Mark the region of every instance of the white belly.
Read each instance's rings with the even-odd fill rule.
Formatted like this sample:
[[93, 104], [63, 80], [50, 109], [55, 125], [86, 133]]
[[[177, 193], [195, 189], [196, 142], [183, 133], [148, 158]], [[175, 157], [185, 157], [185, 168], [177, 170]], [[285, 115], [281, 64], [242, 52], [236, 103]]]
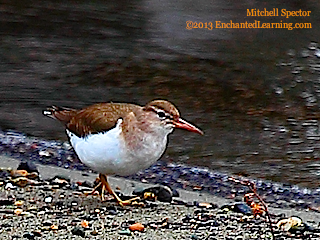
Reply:
[[99, 173], [110, 175], [114, 174], [124, 176], [133, 174], [150, 166], [160, 158], [166, 148], [167, 136], [166, 136], [157, 144], [153, 143], [156, 141], [151, 141], [151, 144], [141, 144], [146, 147], [140, 148], [136, 151], [128, 151], [124, 142], [121, 126], [122, 120], [120, 119], [117, 123], [116, 127], [104, 133], [93, 134], [83, 138], [79, 137], [67, 130], [67, 133], [70, 138], [71, 145], [72, 145], [79, 158], [83, 163]]

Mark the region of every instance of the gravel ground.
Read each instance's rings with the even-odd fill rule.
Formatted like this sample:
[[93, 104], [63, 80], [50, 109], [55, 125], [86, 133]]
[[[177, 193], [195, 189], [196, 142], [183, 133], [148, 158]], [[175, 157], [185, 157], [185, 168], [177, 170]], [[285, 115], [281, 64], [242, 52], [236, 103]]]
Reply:
[[[195, 191], [178, 190], [180, 196], [169, 203], [157, 201], [144, 201], [144, 206], [134, 206], [120, 207], [111, 199], [101, 203], [99, 196], [86, 196], [82, 193], [90, 188], [97, 175], [50, 166], [37, 165], [40, 175], [40, 179], [32, 179], [32, 175], [27, 177], [29, 184], [23, 187], [24, 183], [19, 177], [5, 174], [8, 167], [16, 169], [19, 164], [18, 160], [6, 157], [0, 157], [1, 176], [0, 181], [0, 239], [141, 239], [272, 239], [270, 229], [264, 217], [253, 217], [243, 203], [238, 203], [243, 209], [235, 207], [235, 203], [228, 199], [218, 197]], [[288, 209], [270, 208], [276, 239], [320, 239], [319, 223], [320, 213], [315, 211]], [[120, 189], [125, 196], [130, 195], [133, 189], [150, 187], [150, 185], [124, 179], [111, 177], [110, 181], [113, 186]], [[279, 220], [296, 215], [301, 218], [306, 225], [301, 225], [300, 230], [288, 232], [277, 229], [276, 224]], [[132, 225], [140, 222], [143, 226], [143, 230], [133, 230]]]

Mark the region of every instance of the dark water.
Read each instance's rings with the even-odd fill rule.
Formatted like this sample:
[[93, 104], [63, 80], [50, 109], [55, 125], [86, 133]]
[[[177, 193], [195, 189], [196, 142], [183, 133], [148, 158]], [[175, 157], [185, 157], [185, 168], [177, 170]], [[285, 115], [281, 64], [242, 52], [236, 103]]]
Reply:
[[[65, 1], [2, 1], [0, 7], [0, 128], [13, 129], [40, 138], [66, 140], [63, 127], [41, 115], [41, 110], [53, 104], [78, 108], [98, 102], [113, 101], [143, 104], [155, 98], [168, 99], [177, 105], [183, 117], [201, 127], [207, 133], [203, 137], [177, 130], [170, 138], [169, 146], [163, 160], [203, 166], [228, 173], [298, 184], [314, 188], [320, 184], [319, 131], [320, 79], [320, 47], [317, 43], [320, 38], [320, 6], [318, 1], [239, 1], [177, 1], [173, 4], [168, 1], [97, 1]], [[210, 31], [205, 29], [185, 29], [188, 20], [202, 22], [228, 21], [239, 22], [250, 21], [273, 22], [312, 23], [312, 29], [214, 29]], [[312, 11], [310, 17], [292, 17], [288, 19], [279, 17], [246, 17], [246, 11], [253, 8], [300, 10]]]

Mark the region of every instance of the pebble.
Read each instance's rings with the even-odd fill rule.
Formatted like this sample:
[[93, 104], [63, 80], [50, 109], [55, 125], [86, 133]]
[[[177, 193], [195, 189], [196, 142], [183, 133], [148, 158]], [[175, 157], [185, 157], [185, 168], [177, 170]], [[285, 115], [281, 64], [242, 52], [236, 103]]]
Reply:
[[15, 202], [14, 201], [14, 205], [18, 207], [22, 207], [20, 206], [24, 205], [24, 201], [23, 200], [19, 200]]
[[127, 229], [123, 229], [125, 230], [121, 230], [118, 232], [120, 235], [124, 235], [131, 236], [131, 231]]
[[218, 207], [217, 206], [217, 205], [204, 202], [200, 202], [202, 203], [197, 203], [196, 206], [198, 206], [200, 208], [209, 208], [207, 209], [212, 208]]
[[15, 209], [14, 212], [16, 215], [21, 215], [23, 213], [23, 209], [17, 208], [19, 209]]
[[45, 198], [44, 201], [46, 203], [51, 203], [53, 199], [51, 196], [49, 196]]
[[131, 225], [130, 224], [129, 229], [132, 231], [140, 231], [140, 232], [144, 231], [145, 228], [144, 225], [143, 225], [140, 223], [136, 223]]
[[36, 185], [40, 183], [34, 180], [32, 180], [26, 177], [19, 177], [11, 180], [13, 184], [14, 184], [20, 187], [24, 187], [28, 185]]
[[11, 183], [7, 183], [4, 188], [7, 190], [12, 189], [16, 189], [16, 187]]
[[81, 236], [81, 237], [85, 237], [85, 235], [86, 235], [84, 230], [83, 229], [79, 227], [76, 227], [72, 229], [71, 233], [74, 235]]
[[24, 160], [22, 161], [21, 161], [17, 168], [17, 170], [25, 170], [29, 173], [35, 173], [39, 174], [38, 170], [36, 166], [33, 162]]
[[81, 226], [84, 228], [89, 228], [89, 222], [86, 220], [82, 220], [81, 222]]
[[231, 209], [236, 212], [237, 212], [247, 215], [252, 215], [253, 213], [251, 208], [245, 203], [235, 203]]
[[36, 235], [35, 237], [35, 234], [28, 232], [29, 233], [24, 233], [23, 236], [24, 238], [31, 239], [35, 239]]
[[145, 199], [155, 199], [162, 202], [171, 202], [173, 197], [173, 192], [170, 187], [166, 186], [165, 186], [160, 185], [151, 187], [143, 188], [139, 188], [134, 190], [132, 194], [135, 195], [143, 197]]

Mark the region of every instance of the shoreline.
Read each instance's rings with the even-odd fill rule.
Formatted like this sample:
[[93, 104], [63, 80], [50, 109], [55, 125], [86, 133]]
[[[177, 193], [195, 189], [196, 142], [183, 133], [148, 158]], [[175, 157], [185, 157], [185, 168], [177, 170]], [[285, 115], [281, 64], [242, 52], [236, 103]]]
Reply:
[[[45, 179], [53, 178], [58, 175], [68, 177], [72, 182], [83, 181], [94, 182], [98, 175], [99, 174], [92, 173], [82, 172], [78, 170], [72, 170], [54, 166], [46, 165], [35, 163], [39, 172], [40, 176]], [[226, 205], [236, 202], [236, 199], [229, 199], [203, 192], [199, 191], [192, 191], [181, 189], [176, 189], [179, 193], [179, 198], [187, 202], [194, 202], [192, 201], [214, 203], [220, 207]], [[154, 186], [158, 184], [144, 183], [137, 181], [119, 177], [108, 176], [108, 180], [113, 187], [119, 189], [125, 195], [131, 195], [135, 188], [144, 188]], [[301, 216], [310, 220], [314, 221], [318, 220], [320, 225], [320, 212], [317, 212], [307, 209], [283, 208], [268, 207], [270, 213], [275, 214], [282, 214], [294, 216]], [[20, 160], [11, 157], [5, 156], [0, 156], [0, 168], [9, 168], [16, 169], [20, 162]]]
[[[235, 206], [233, 200], [220, 197], [201, 192], [177, 189], [180, 195], [177, 201], [168, 202], [152, 201], [145, 201], [144, 206], [131, 206], [119, 207], [113, 199], [101, 203], [100, 196], [84, 196], [79, 187], [71, 187], [71, 185], [87, 182], [93, 183], [98, 174], [89, 173], [52, 166], [36, 164], [40, 177], [38, 184], [18, 187], [9, 190], [4, 186], [11, 184], [10, 180], [3, 179], [0, 194], [2, 204], [0, 206], [0, 240], [20, 239], [74, 240], [79, 239], [117, 239], [121, 240], [136, 239], [160, 240], [167, 239], [175, 239], [238, 240], [251, 239], [268, 240], [273, 238], [269, 227], [264, 217], [255, 217], [244, 212], [239, 212], [222, 206]], [[284, 209], [268, 207], [269, 212], [272, 216], [273, 227], [276, 238], [284, 240], [303, 236], [299, 232], [294, 234], [277, 229], [276, 223], [282, 219], [296, 216], [313, 229], [301, 233], [309, 239], [315, 240], [320, 238], [320, 212], [306, 210]], [[126, 195], [131, 195], [132, 190], [141, 187], [154, 186], [154, 184], [147, 184], [136, 181], [115, 177], [109, 177], [110, 184]], [[20, 160], [5, 156], [0, 156], [0, 168], [6, 168], [16, 169], [19, 164]], [[69, 187], [56, 185], [50, 179], [57, 176], [62, 176], [68, 179]], [[133, 230], [131, 227], [137, 224], [142, 224], [142, 230]], [[200, 203], [204, 203], [206, 207], [200, 207]]]
[[[226, 198], [242, 200], [243, 196], [248, 192], [248, 188], [234, 181], [230, 180], [230, 177], [238, 181], [247, 180], [255, 184], [259, 194], [270, 207], [289, 208], [305, 209], [314, 208], [320, 208], [320, 188], [306, 188], [296, 185], [270, 181], [257, 178], [247, 178], [211, 170], [205, 167], [187, 165], [159, 160], [153, 165], [144, 171], [140, 171], [133, 175], [123, 178], [145, 183], [167, 185], [175, 189], [182, 189], [191, 191], [195, 190], [215, 196]], [[71, 147], [67, 142], [53, 141], [49, 141], [26, 136], [22, 134], [14, 132], [0, 132], [1, 137], [0, 150], [6, 156], [22, 160], [26, 160], [50, 166], [56, 166], [68, 169], [77, 170], [88, 173], [93, 172], [79, 161], [75, 153]]]

